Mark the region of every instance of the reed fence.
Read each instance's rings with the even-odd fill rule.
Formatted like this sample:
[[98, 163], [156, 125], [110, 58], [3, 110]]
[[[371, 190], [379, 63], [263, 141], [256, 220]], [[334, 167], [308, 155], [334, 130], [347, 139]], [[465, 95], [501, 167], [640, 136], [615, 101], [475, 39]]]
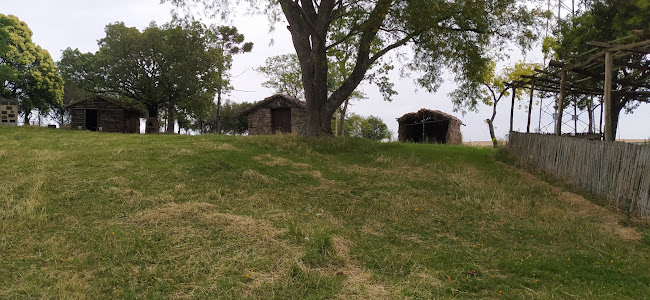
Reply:
[[531, 134], [512, 132], [509, 137], [508, 149], [520, 160], [525, 163], [579, 186], [592, 193], [606, 197], [612, 204], [630, 215], [645, 218], [650, 217], [650, 146], [629, 144], [616, 142], [593, 141], [569, 137], [561, 137], [549, 135]]

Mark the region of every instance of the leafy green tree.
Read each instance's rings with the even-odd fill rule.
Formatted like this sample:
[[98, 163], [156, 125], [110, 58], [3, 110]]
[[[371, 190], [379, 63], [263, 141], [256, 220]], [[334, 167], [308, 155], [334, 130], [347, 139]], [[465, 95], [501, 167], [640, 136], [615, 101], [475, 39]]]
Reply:
[[244, 42], [245, 38], [243, 34], [239, 33], [236, 27], [226, 26], [213, 27], [211, 31], [212, 42], [219, 58], [216, 65], [217, 100], [216, 117], [216, 132], [220, 134], [222, 132], [221, 127], [222, 94], [225, 94], [232, 90], [230, 83], [231, 74], [229, 72], [232, 66], [232, 55], [242, 53], [246, 53], [252, 51], [253, 46], [253, 42]]
[[32, 42], [32, 32], [26, 24], [13, 15], [0, 14], [0, 80], [2, 84], [0, 91], [1, 96], [19, 99], [19, 111], [24, 117], [24, 123], [29, 125], [29, 116], [35, 108], [42, 113], [47, 113], [49, 105], [59, 104], [63, 96], [63, 80], [59, 75], [57, 69], [48, 52]]
[[220, 127], [217, 127], [217, 112], [215, 108], [208, 122], [209, 132], [216, 133], [221, 133], [233, 135], [239, 134], [240, 135], [246, 133], [248, 130], [248, 116], [240, 114], [245, 110], [253, 105], [255, 103], [247, 102], [237, 103], [226, 100], [221, 109], [221, 120]]
[[94, 54], [68, 49], [64, 52], [60, 65], [67, 77], [87, 91], [111, 95], [145, 109], [150, 117], [158, 119], [160, 111], [166, 109], [167, 132], [174, 132], [174, 120], [179, 119], [197, 119], [206, 120], [212, 110], [214, 97], [220, 83], [217, 77], [222, 57], [221, 49], [216, 48], [214, 41], [214, 33], [199, 22], [171, 24], [166, 24], [160, 27], [153, 23], [141, 32], [137, 29], [118, 22], [106, 26], [106, 36], [99, 41], [100, 50]]
[[345, 136], [366, 138], [375, 141], [381, 141], [385, 139], [390, 139], [392, 135], [387, 126], [379, 117], [374, 116], [364, 117], [354, 113], [349, 115], [345, 124]]
[[[528, 1], [502, 0], [463, 0], [457, 1], [429, 0], [247, 0], [249, 4], [267, 13], [272, 21], [279, 21], [281, 15], [286, 19], [300, 65], [307, 112], [305, 126], [301, 134], [312, 136], [327, 135], [331, 134], [330, 122], [334, 113], [366, 77], [367, 71], [382, 58], [395, 49], [409, 45], [414, 58], [408, 66], [422, 76], [416, 81], [429, 90], [436, 90], [442, 78], [442, 70], [449, 69], [459, 78], [478, 80], [482, 72], [498, 54], [494, 47], [504, 47], [512, 40], [526, 46], [535, 35], [531, 28], [538, 12], [529, 10]], [[329, 73], [328, 51], [342, 44], [350, 45], [344, 51], [350, 51], [353, 67], [347, 77], [329, 95], [327, 86]], [[192, 3], [201, 3], [217, 14], [222, 13], [239, 1], [219, 0], [162, 0], [180, 6]]]
[[257, 68], [256, 70], [267, 77], [266, 81], [262, 83], [263, 87], [274, 89], [278, 93], [287, 95], [299, 99], [304, 99], [304, 91], [302, 86], [300, 65], [296, 54], [284, 54], [267, 58], [264, 65]]
[[[586, 2], [589, 8], [583, 13], [573, 18], [567, 19], [562, 22], [556, 37], [545, 40], [544, 47], [545, 54], [561, 60], [572, 62], [579, 55], [591, 50], [593, 46], [588, 45], [587, 42], [608, 42], [625, 38], [624, 42], [634, 42], [636, 38], [629, 38], [634, 30], [650, 31], [650, 5], [647, 1], [631, 0], [591, 0]], [[631, 96], [628, 92], [643, 90], [647, 90], [650, 85], [650, 71], [646, 69], [634, 74], [627, 68], [617, 68], [615, 72], [615, 78], [625, 78], [629, 82], [636, 82], [636, 84], [622, 86], [615, 83], [613, 89], [620, 92], [612, 96], [612, 120], [604, 120], [614, 126], [606, 127], [605, 137], [615, 138], [621, 110], [631, 113], [642, 103], [650, 103], [650, 97], [643, 97], [639, 98]], [[628, 56], [628, 61], [624, 62], [619, 59], [618, 64], [647, 65], [650, 61], [648, 55], [640, 53], [635, 55]], [[597, 80], [583, 82], [599, 89], [603, 88], [602, 81]], [[576, 103], [582, 106], [586, 106], [585, 101]]]
[[[500, 100], [511, 95], [512, 88], [505, 85], [505, 83], [520, 79], [521, 75], [532, 75], [535, 69], [540, 67], [540, 65], [522, 62], [519, 62], [510, 67], [507, 67], [498, 74], [496, 72], [496, 63], [491, 63], [489, 67], [485, 72], [480, 80], [476, 81], [461, 81], [457, 88], [450, 94], [455, 110], [478, 112], [478, 108], [479, 104], [488, 105], [492, 107], [492, 116], [486, 120], [494, 149], [498, 147], [498, 144], [493, 125], [497, 112], [497, 106]], [[517, 100], [521, 100], [523, 93], [523, 89], [517, 89], [515, 96]]]
[[64, 90], [62, 102], [50, 105], [50, 118], [61, 126], [70, 122], [70, 118], [68, 110], [65, 106], [73, 102], [92, 96], [94, 94], [86, 90], [81, 84], [81, 81], [90, 79], [81, 77], [81, 74], [85, 74], [89, 72], [83, 69], [91, 66], [92, 54], [83, 54], [78, 50], [74, 50], [67, 48], [62, 53], [62, 58], [57, 64], [57, 68], [64, 82]]

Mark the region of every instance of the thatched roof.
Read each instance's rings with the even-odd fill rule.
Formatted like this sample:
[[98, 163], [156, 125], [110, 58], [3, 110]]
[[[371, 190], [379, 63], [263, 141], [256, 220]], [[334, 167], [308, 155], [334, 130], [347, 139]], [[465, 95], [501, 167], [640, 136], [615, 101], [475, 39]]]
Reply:
[[97, 96], [93, 96], [76, 101], [73, 102], [65, 106], [65, 108], [70, 108], [89, 101], [103, 101], [111, 103], [124, 109], [129, 111], [133, 111], [137, 112], [142, 113], [141, 110], [138, 109], [132, 106], [129, 106], [115, 99], [100, 95], [95, 95]]
[[242, 112], [241, 114], [243, 115], [247, 115], [256, 110], [264, 106], [270, 102], [276, 99], [280, 98], [289, 102], [296, 105], [298, 107], [302, 108], [306, 108], [305, 102], [293, 97], [288, 96], [283, 94], [275, 94], [260, 101], [255, 104]]
[[431, 110], [422, 108], [417, 112], [409, 113], [405, 114], [396, 120], [400, 123], [407, 121], [421, 120], [425, 118], [432, 118], [438, 120], [453, 120], [458, 122], [462, 124], [462, 121], [454, 116], [438, 110]]

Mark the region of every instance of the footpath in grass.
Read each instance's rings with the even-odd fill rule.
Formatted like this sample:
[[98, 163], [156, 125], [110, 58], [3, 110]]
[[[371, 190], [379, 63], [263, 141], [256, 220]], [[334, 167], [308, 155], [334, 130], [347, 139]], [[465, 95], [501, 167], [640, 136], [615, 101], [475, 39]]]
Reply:
[[459, 146], [378, 143], [357, 139], [309, 139], [292, 136], [231, 137], [227, 136], [130, 135], [29, 128], [0, 128], [0, 299], [48, 298], [89, 299], [207, 298], [310, 299], [499, 298], [580, 298], [599, 299], [628, 298], [643, 299], [650, 295], [650, 238], [647, 223], [637, 221], [626, 227], [624, 217], [494, 159], [493, 149]]

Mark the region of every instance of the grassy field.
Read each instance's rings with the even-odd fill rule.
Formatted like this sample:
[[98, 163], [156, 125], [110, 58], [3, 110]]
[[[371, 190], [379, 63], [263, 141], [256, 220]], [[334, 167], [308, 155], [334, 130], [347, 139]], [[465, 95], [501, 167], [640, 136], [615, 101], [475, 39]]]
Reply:
[[534, 298], [641, 299], [650, 297], [650, 234], [647, 223], [636, 221], [629, 228], [624, 217], [495, 159], [494, 149], [477, 147], [379, 143], [356, 139], [307, 139], [290, 136], [260, 137], [131, 135], [41, 129], [0, 127], [0, 298], [135, 299], [219, 298], [298, 299]]

